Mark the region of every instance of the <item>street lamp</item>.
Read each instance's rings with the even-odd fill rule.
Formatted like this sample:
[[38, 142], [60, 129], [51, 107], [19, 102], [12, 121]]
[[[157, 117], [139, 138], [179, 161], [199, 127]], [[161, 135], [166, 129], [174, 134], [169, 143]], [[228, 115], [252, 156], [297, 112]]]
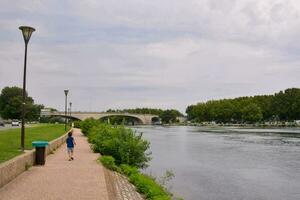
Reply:
[[71, 114], [72, 102], [69, 102], [69, 112], [71, 118]]
[[22, 118], [21, 135], [21, 150], [24, 151], [25, 147], [25, 109], [25, 105], [26, 87], [26, 74], [27, 56], [27, 46], [32, 34], [35, 30], [34, 28], [27, 26], [20, 26], [19, 28], [22, 32], [25, 44], [25, 48], [24, 65], [23, 82], [22, 102]]
[[67, 97], [69, 90], [64, 90], [65, 96], [65, 130], [66, 132], [67, 118]]

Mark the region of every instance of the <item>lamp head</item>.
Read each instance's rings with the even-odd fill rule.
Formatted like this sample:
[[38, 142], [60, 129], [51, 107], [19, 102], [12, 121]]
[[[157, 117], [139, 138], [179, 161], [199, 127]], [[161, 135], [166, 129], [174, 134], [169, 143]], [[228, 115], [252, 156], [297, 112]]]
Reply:
[[65, 95], [67, 96], [69, 91], [70, 90], [64, 90]]
[[33, 27], [25, 26], [20, 26], [19, 28], [22, 32], [24, 40], [26, 44], [28, 43], [32, 34], [35, 30]]

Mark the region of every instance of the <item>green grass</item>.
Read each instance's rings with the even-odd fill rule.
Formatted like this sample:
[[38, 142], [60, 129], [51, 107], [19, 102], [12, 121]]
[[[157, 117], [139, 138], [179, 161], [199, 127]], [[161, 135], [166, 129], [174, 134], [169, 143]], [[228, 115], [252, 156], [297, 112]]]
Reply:
[[[44, 124], [40, 125], [36, 125], [32, 127], [29, 127], [25, 129], [25, 149], [28, 150], [33, 148], [31, 142], [37, 140], [44, 140], [49, 141], [53, 140], [57, 138], [65, 133], [64, 126], [65, 125], [59, 124]], [[16, 128], [18, 129], [11, 129], [1, 130], [0, 133], [0, 163], [8, 160], [22, 153], [20, 150], [20, 128]]]

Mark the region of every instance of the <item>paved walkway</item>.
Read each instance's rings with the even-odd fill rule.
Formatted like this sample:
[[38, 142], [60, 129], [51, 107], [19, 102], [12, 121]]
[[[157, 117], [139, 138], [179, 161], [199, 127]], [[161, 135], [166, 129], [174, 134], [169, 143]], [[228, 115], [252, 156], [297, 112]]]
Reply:
[[41, 167], [37, 166], [31, 167], [30, 169], [19, 176], [7, 185], [0, 189], [0, 200], [84, 200], [109, 200], [103, 167], [96, 162], [99, 155], [92, 152], [86, 139], [77, 128], [74, 131], [74, 137], [77, 144], [75, 147], [75, 161], [68, 161], [67, 156], [66, 147], [65, 145], [57, 150], [54, 154], [47, 157], [46, 165]]

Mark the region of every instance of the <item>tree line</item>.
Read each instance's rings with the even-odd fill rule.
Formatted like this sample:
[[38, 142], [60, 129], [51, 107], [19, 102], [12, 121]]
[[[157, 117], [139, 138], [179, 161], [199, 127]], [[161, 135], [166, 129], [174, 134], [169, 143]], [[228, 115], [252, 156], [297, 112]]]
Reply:
[[[3, 119], [21, 119], [22, 109], [22, 89], [18, 87], [6, 87], [2, 89], [0, 96], [0, 114]], [[39, 118], [41, 109], [45, 107], [43, 105], [35, 104], [33, 98], [29, 96], [27, 92], [26, 91], [25, 98], [25, 119], [29, 121], [37, 121]]]
[[197, 103], [197, 104], [188, 106], [186, 110], [187, 116], [189, 121], [197, 122], [214, 121], [218, 123], [253, 123], [263, 121], [292, 121], [300, 118], [300, 88], [290, 88], [283, 91], [281, 91], [272, 95], [262, 95], [246, 97], [242, 97], [231, 99], [212, 100], [210, 101]]

